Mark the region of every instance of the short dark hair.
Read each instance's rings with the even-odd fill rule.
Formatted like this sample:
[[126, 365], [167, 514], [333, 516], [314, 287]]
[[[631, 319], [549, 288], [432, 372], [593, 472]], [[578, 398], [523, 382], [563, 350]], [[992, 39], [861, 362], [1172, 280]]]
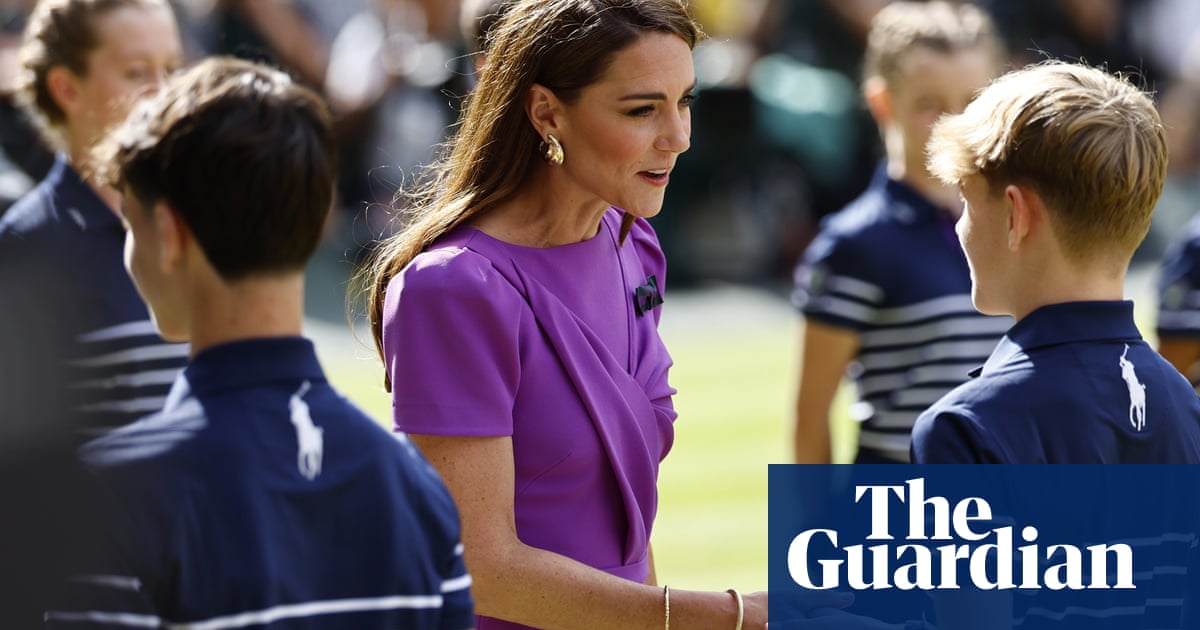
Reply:
[[224, 57], [211, 58], [172, 78], [157, 96], [142, 103], [98, 149], [99, 178], [134, 195], [147, 209], [163, 199], [181, 215], [215, 269], [227, 282], [250, 276], [302, 270], [319, 242], [332, 202], [336, 166], [329, 111], [319, 95], [291, 80], [285, 73], [255, 63]]

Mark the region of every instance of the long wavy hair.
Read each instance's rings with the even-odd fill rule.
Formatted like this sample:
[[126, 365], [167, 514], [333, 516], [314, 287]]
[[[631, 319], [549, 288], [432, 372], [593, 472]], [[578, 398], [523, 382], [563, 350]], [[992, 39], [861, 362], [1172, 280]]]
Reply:
[[[413, 259], [445, 233], [497, 207], [515, 196], [541, 161], [537, 151], [541, 140], [526, 116], [524, 105], [532, 85], [539, 83], [567, 104], [575, 103], [583, 89], [601, 79], [615, 55], [649, 32], [673, 33], [694, 48], [702, 34], [682, 0], [516, 0], [505, 7], [503, 18], [489, 30], [485, 49], [489, 59], [473, 92], [467, 99], [454, 136], [443, 146], [441, 158], [428, 169], [413, 192], [402, 192], [396, 196], [409, 204], [406, 227], [381, 243], [359, 277], [366, 292], [369, 323], [377, 351], [383, 356], [382, 335], [383, 304], [388, 283]], [[632, 216], [625, 215], [622, 234], [632, 225]], [[390, 392], [390, 383], [385, 375], [385, 386]]]

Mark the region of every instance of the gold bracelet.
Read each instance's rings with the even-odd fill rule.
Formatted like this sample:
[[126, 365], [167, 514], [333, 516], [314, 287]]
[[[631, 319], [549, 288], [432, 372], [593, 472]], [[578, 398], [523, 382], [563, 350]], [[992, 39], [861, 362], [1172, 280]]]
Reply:
[[725, 591], [734, 597], [737, 608], [737, 615], [735, 629], [733, 630], [742, 630], [742, 626], [744, 617], [744, 603], [742, 595], [737, 589], [732, 588]]
[[665, 621], [665, 630], [670, 630], [670, 589], [669, 585], [664, 585], [664, 599]]

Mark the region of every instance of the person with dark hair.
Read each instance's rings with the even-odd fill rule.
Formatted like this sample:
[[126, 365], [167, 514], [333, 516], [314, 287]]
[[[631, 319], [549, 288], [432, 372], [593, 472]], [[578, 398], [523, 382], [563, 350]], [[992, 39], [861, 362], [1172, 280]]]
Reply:
[[403, 436], [391, 436], [329, 386], [310, 341], [302, 337], [304, 272], [332, 206], [335, 155], [328, 111], [318, 96], [280, 72], [241, 60], [213, 58], [174, 78], [159, 96], [143, 105], [98, 149], [104, 177], [125, 193], [121, 211], [127, 226], [126, 266], [165, 338], [191, 342], [192, 355], [162, 411], [85, 444], [81, 456], [113, 497], [117, 562], [75, 580], [76, 598], [46, 613], [54, 626], [94, 623], [236, 628], [253, 626], [464, 629], [474, 624], [469, 578], [463, 563], [457, 514], [450, 496], [432, 468]]
[[0, 218], [0, 303], [10, 324], [0, 331], [0, 403], [5, 407], [5, 422], [44, 423], [68, 413], [90, 430], [116, 427], [160, 408], [171, 383], [186, 359], [187, 345], [167, 344], [155, 333], [147, 312], [121, 264], [124, 235], [117, 213], [118, 192], [84, 178], [93, 165], [89, 152], [145, 92], [151, 91], [181, 63], [182, 50], [174, 16], [166, 0], [41, 0], [29, 16], [20, 53], [23, 72], [18, 97], [23, 107], [35, 118], [46, 142], [61, 152], [46, 178]]
[[647, 628], [668, 624], [688, 628], [762, 628], [767, 618], [767, 593], [676, 591], [657, 583], [649, 541], [656, 510], [658, 465], [672, 444], [675, 413], [667, 373], [671, 362], [657, 329], [666, 277], [664, 257], [647, 219], [659, 212], [674, 163], [690, 144], [690, 105], [695, 85], [691, 50], [702, 35], [681, 0], [515, 0], [489, 32], [492, 57], [467, 102], [455, 137], [414, 203], [409, 225], [380, 245], [368, 270], [369, 320], [392, 393], [395, 429], [407, 432], [441, 473], [462, 511], [466, 559], [474, 574], [480, 628], [556, 627]]

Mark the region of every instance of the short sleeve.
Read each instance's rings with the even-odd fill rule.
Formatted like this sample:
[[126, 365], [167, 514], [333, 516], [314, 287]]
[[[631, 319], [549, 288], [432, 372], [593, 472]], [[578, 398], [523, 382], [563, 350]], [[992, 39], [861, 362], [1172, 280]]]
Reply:
[[1200, 337], [1200, 223], [1194, 221], [1185, 238], [1177, 242], [1167, 250], [1162, 261], [1158, 285], [1158, 316], [1156, 326], [1159, 337], [1170, 336]]
[[914, 425], [910, 449], [911, 461], [916, 464], [967, 464], [1004, 463], [974, 419], [961, 412], [950, 410], [938, 410], [934, 408], [921, 414]]
[[796, 269], [794, 280], [793, 303], [804, 316], [833, 326], [861, 331], [872, 322], [885, 296], [883, 289], [873, 280], [868, 266], [869, 252], [859, 252], [854, 239], [826, 228], [810, 244]]
[[394, 430], [418, 434], [458, 436], [507, 436], [513, 433], [513, 407], [520, 378], [519, 327], [529, 308], [519, 293], [484, 257], [465, 249], [445, 247], [422, 253], [390, 282], [385, 298], [382, 332], [385, 363], [392, 385]]

